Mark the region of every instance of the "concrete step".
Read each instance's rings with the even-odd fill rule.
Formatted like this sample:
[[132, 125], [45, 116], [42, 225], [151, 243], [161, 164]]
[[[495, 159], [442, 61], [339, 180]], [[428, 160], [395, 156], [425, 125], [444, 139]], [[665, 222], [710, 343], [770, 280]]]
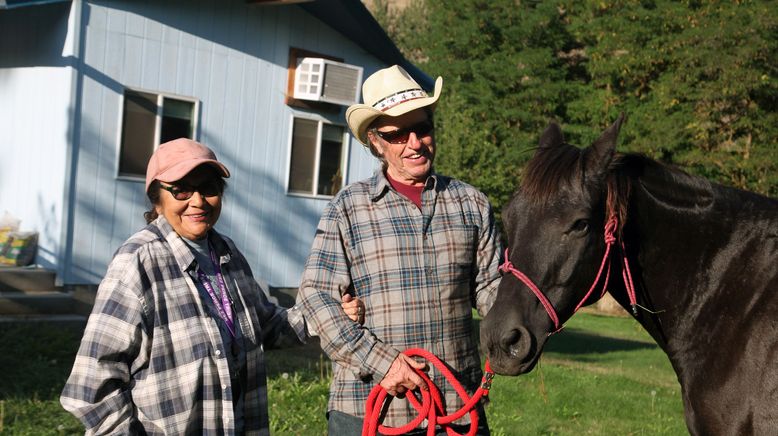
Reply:
[[55, 280], [56, 276], [54, 271], [39, 267], [34, 266], [28, 267], [14, 267], [0, 266], [0, 292], [46, 292], [56, 290]]
[[64, 314], [60, 315], [0, 315], [0, 328], [13, 324], [29, 324], [33, 323], [40, 324], [70, 325], [84, 327], [86, 324], [88, 317], [81, 315]]
[[0, 315], [53, 315], [72, 314], [74, 309], [74, 303], [75, 301], [70, 293], [54, 291], [41, 291], [36, 293], [14, 292], [0, 292]]
[[94, 303], [96, 288], [92, 286], [72, 286], [67, 288], [47, 291], [35, 291], [31, 292], [23, 291], [0, 292], [0, 316], [38, 316], [57, 315], [88, 316]]

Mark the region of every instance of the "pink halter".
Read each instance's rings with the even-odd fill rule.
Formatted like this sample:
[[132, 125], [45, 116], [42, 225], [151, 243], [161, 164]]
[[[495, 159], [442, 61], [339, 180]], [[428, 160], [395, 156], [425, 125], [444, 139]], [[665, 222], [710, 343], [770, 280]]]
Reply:
[[[604, 240], [606, 245], [606, 249], [597, 275], [589, 290], [583, 298], [574, 309], [573, 314], [579, 310], [591, 295], [599, 281], [605, 267], [608, 266], [600, 298], [606, 293], [610, 272], [610, 252], [612, 245], [616, 242], [615, 231], [618, 225], [618, 220], [615, 215], [611, 215], [605, 225], [604, 232]], [[511, 273], [528, 287], [541, 303], [554, 324], [555, 330], [549, 334], [558, 333], [563, 327], [560, 323], [559, 318], [553, 306], [548, 299], [532, 281], [523, 273], [514, 266], [509, 259], [508, 247], [505, 250], [505, 262], [498, 268], [504, 273]], [[622, 252], [621, 260], [622, 266], [622, 275], [630, 302], [633, 314], [637, 315], [637, 307], [635, 291], [628, 260], [626, 256], [625, 247], [622, 240], [621, 244]]]

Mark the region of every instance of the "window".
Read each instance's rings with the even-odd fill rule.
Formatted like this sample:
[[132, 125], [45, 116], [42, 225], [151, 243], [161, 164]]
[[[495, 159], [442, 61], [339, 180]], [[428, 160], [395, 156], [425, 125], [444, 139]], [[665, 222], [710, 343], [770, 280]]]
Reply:
[[197, 104], [195, 100], [127, 89], [124, 94], [124, 102], [118, 170], [119, 177], [137, 177], [144, 178], [148, 161], [156, 147], [161, 143], [181, 137], [193, 138], [196, 131], [196, 124]]
[[289, 193], [304, 194], [318, 196], [334, 196], [342, 186], [346, 170], [347, 147], [348, 143], [344, 126], [336, 125], [310, 119], [293, 117], [292, 125], [290, 164], [289, 168], [288, 189]]

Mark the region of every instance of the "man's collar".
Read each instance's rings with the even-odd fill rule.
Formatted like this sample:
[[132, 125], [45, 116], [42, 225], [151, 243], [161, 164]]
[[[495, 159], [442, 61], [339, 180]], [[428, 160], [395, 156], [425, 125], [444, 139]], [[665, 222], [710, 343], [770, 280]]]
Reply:
[[[371, 191], [371, 200], [375, 202], [379, 200], [391, 187], [391, 186], [382, 169], [378, 169], [370, 179]], [[433, 171], [432, 170], [426, 181], [425, 186], [425, 190], [435, 189], [439, 191], [445, 187], [445, 183], [442, 181], [442, 177]]]

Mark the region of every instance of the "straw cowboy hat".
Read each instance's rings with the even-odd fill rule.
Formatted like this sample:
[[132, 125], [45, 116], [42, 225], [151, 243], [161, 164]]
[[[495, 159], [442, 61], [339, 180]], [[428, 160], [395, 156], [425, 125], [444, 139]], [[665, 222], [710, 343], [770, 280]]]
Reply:
[[350, 129], [353, 134], [362, 144], [367, 145], [367, 128], [375, 119], [381, 116], [396, 117], [422, 107], [429, 106], [433, 111], [442, 90], [442, 77], [438, 77], [435, 83], [434, 96], [430, 97], [424, 89], [400, 66], [395, 65], [376, 72], [366, 79], [362, 87], [363, 101], [367, 104], [354, 104], [347, 109], [345, 116]]

